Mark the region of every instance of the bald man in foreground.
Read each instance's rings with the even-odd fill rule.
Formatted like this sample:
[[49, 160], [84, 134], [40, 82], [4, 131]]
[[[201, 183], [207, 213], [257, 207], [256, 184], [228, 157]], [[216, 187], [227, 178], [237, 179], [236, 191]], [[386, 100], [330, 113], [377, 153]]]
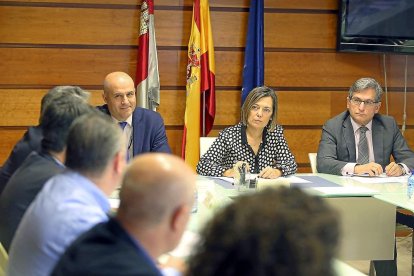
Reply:
[[111, 116], [113, 120], [119, 124], [123, 131], [123, 134], [127, 142], [127, 152], [129, 161], [135, 155], [148, 152], [160, 152], [171, 153], [166, 134], [163, 120], [159, 113], [144, 108], [136, 107], [136, 95], [134, 82], [130, 76], [123, 72], [112, 72], [105, 77], [104, 84], [103, 98], [106, 104], [97, 108], [101, 111]]
[[57, 264], [52, 275], [162, 275], [154, 261], [161, 255], [172, 250], [177, 246], [186, 227], [194, 200], [195, 184], [196, 178], [192, 170], [178, 157], [161, 153], [152, 153], [141, 155], [133, 160], [125, 173], [120, 194], [120, 206], [115, 218], [111, 218], [108, 222], [99, 224], [78, 238], [68, 249]]

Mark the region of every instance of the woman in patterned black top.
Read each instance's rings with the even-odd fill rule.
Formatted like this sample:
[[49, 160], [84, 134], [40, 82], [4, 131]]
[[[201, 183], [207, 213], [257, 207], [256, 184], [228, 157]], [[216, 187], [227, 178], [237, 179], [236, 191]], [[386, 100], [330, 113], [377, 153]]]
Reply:
[[277, 97], [274, 91], [266, 86], [255, 88], [250, 92], [242, 107], [241, 114], [241, 122], [235, 126], [229, 127], [220, 132], [218, 137], [209, 149], [201, 158], [197, 166], [197, 173], [206, 176], [219, 176], [234, 177], [236, 173], [233, 166], [239, 161], [243, 161], [249, 163], [250, 173], [257, 174], [263, 178], [276, 178], [280, 176], [286, 176], [296, 173], [297, 167], [294, 157], [290, 151], [283, 134], [283, 128], [276, 123], [277, 111]]

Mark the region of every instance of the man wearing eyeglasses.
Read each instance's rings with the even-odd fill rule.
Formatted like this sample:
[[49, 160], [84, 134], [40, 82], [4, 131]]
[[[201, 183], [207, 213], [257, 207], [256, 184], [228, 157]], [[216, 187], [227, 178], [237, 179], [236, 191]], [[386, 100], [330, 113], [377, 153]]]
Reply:
[[[408, 146], [406, 141], [402, 135], [395, 120], [392, 117], [378, 114], [381, 106], [381, 98], [383, 91], [379, 83], [375, 80], [371, 78], [361, 78], [354, 83], [351, 87], [347, 99], [347, 106], [348, 110], [327, 121], [323, 128], [317, 156], [317, 172], [339, 175], [366, 174], [373, 176], [385, 173], [389, 176], [399, 176], [409, 173], [414, 167], [414, 153]], [[389, 162], [392, 155], [396, 162]]]
[[[380, 175], [385, 172], [389, 176], [397, 176], [408, 174], [414, 167], [414, 153], [408, 146], [406, 141], [402, 135], [394, 118], [378, 114], [381, 106], [381, 98], [383, 91], [379, 83], [371, 78], [361, 78], [351, 86], [347, 100], [347, 110], [326, 122], [323, 128], [317, 156], [317, 172], [339, 175], [366, 174], [370, 176]], [[374, 261], [376, 275], [397, 276], [396, 253], [393, 260]], [[395, 161], [389, 162], [392, 155]]]

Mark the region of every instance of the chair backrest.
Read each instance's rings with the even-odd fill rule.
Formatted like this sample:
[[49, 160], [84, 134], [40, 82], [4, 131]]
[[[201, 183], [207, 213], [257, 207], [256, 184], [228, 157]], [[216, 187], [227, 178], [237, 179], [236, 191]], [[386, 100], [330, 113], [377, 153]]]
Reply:
[[215, 140], [216, 140], [217, 137], [200, 137], [200, 158], [204, 153], [208, 152], [207, 151]]
[[0, 242], [0, 276], [6, 275], [7, 268], [8, 262], [8, 255], [2, 244]]
[[316, 167], [317, 161], [317, 153], [308, 153], [310, 164], [312, 172], [313, 173], [317, 173], [317, 165]]

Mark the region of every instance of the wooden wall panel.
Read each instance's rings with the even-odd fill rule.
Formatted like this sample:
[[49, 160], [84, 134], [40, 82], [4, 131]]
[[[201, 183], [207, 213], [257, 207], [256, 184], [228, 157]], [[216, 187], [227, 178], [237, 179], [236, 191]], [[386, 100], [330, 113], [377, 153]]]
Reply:
[[[265, 47], [290, 48], [315, 48], [334, 49], [336, 41], [336, 22], [337, 18], [335, 14], [307, 14], [297, 13], [293, 14], [277, 13], [270, 13], [265, 15]], [[327, 30], [321, 34], [320, 30]], [[245, 43], [244, 40], [242, 46]]]
[[[346, 109], [346, 102], [347, 92], [311, 91], [277, 91], [279, 103], [278, 108], [278, 121], [280, 125], [296, 128], [319, 128], [330, 118], [335, 115], [340, 113]], [[0, 89], [0, 127], [14, 126], [25, 127], [37, 124], [40, 111], [40, 102], [42, 97], [47, 91], [47, 89]], [[214, 125], [217, 127], [228, 126], [238, 123], [240, 119], [240, 90], [218, 90], [216, 93], [216, 116]], [[161, 90], [161, 104], [158, 111], [162, 116], [167, 127], [178, 127], [183, 125], [183, 120], [185, 108], [185, 90]], [[388, 96], [389, 100], [389, 114], [395, 117], [398, 123], [402, 125], [403, 103], [403, 92], [390, 91]], [[103, 104], [102, 94], [102, 90], [88, 90], [91, 94], [90, 103], [95, 106]], [[414, 111], [407, 107], [407, 125], [414, 125]], [[408, 93], [407, 98], [407, 102], [414, 102], [414, 93]], [[382, 113], [385, 114], [385, 100], [383, 100], [383, 104], [381, 108]], [[15, 112], [23, 110], [25, 112]]]
[[[132, 75], [134, 74], [136, 65], [136, 51], [121, 50], [93, 49], [61, 49], [49, 48], [45, 49], [39, 48], [0, 48], [0, 75], [0, 84], [5, 85], [18, 85], [22, 86], [45, 85], [53, 86], [56, 85], [101, 85], [106, 74], [113, 71], [118, 70], [128, 72]], [[160, 55], [162, 59], [162, 53]]]
[[16, 128], [12, 129], [8, 128], [0, 128], [0, 164], [3, 164], [4, 162], [8, 157], [11, 151], [15, 144], [23, 135], [26, 129], [27, 128]]
[[[8, 2], [10, 3], [15, 2], [21, 5], [28, 5], [26, 6], [34, 5], [40, 3], [44, 5], [51, 5], [55, 4], [55, 6], [59, 4], [70, 4], [70, 5], [74, 4], [77, 6], [88, 5], [92, 4], [99, 5], [116, 5], [117, 7], [126, 5], [129, 6], [139, 6], [141, 2], [140, 0], [2, 0], [1, 2], [7, 3]], [[191, 0], [156, 0], [156, 6], [165, 5], [175, 6], [179, 6], [183, 5], [183, 2], [188, 2], [188, 5], [191, 5]]]
[[[0, 48], [0, 77], [0, 85], [48, 85], [67, 84], [88, 85], [101, 85], [104, 76], [109, 72], [116, 70], [124, 71], [134, 75], [136, 64], [136, 51], [107, 49], [86, 49]], [[288, 87], [338, 87], [342, 88], [350, 86], [357, 78], [368, 75], [382, 81], [381, 56], [374, 54], [347, 54], [325, 53], [283, 52], [266, 52], [265, 56], [266, 62], [265, 75], [266, 85], [279, 88]], [[162, 86], [184, 86], [186, 73], [186, 51], [159, 50], [158, 54], [160, 65], [160, 78]], [[243, 61], [243, 56], [242, 52], [216, 51], [216, 86], [240, 87]], [[395, 73], [403, 68], [405, 61], [404, 56], [396, 56], [391, 59], [388, 82], [389, 86], [401, 87], [404, 83], [403, 75]], [[414, 87], [414, 70], [409, 70], [408, 77], [408, 87]], [[414, 69], [414, 62], [410, 62], [410, 69]], [[414, 61], [414, 57], [410, 57], [409, 61]], [[370, 70], [366, 70], [368, 63]]]
[[[0, 42], [7, 43], [95, 45], [122, 46], [136, 46], [138, 33], [139, 13], [138, 9], [119, 9], [59, 8], [0, 6], [0, 12], [3, 18], [0, 27]], [[336, 16], [332, 14], [308, 14], [266, 13], [265, 18], [265, 37], [265, 47], [288, 48], [328, 48], [333, 49], [335, 45], [335, 36]], [[155, 25], [158, 45], [167, 46], [176, 46], [187, 45], [190, 32], [192, 11], [168, 10], [155, 10]], [[214, 43], [215, 47], [245, 47], [245, 29], [247, 25], [248, 12], [233, 12], [229, 17], [229, 12], [221, 11], [213, 11], [211, 17]], [[320, 29], [328, 29], [332, 31], [319, 34]], [[8, 31], [13, 27], [13, 32]], [[219, 26], [226, 26], [224, 29]]]
[[[108, 9], [93, 9], [55, 8], [33, 7], [10, 7], [4, 6], [0, 8], [0, 13], [3, 17], [0, 29], [0, 41], [4, 43], [29, 43], [52, 44], [79, 44], [110, 45], [132, 45], [136, 44], [139, 10], [134, 10], [122, 9], [118, 10]], [[9, 32], [11, 28], [14, 32]]]
[[[333, 0], [322, 1], [318, 0], [265, 0], [264, 2], [266, 8], [295, 9], [309, 9], [332, 10], [337, 9], [337, 1]], [[115, 5], [140, 5], [140, 0], [4, 0], [0, 2], [18, 2], [30, 4], [34, 2], [39, 3], [66, 3], [73, 4], [71, 3], [88, 4], [99, 4], [106, 5], [110, 4]], [[231, 7], [244, 8], [249, 7], [250, 0], [210, 0], [210, 7]], [[156, 0], [155, 7], [164, 5], [171, 6], [192, 6], [192, 0]]]

